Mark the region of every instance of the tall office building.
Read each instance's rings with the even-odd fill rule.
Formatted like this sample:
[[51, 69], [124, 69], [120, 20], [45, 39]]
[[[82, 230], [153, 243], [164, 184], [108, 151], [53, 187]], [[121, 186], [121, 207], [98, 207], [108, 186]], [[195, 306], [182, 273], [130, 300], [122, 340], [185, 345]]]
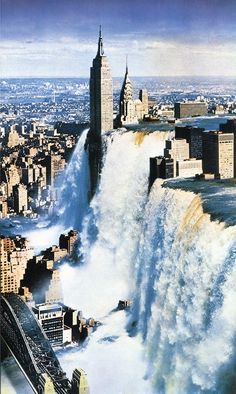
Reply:
[[203, 133], [203, 173], [213, 173], [216, 177], [225, 178], [232, 178], [234, 175], [234, 133], [224, 133], [216, 131], [212, 131]]
[[135, 108], [135, 104], [133, 98], [133, 88], [128, 73], [128, 66], [126, 63], [126, 71], [120, 95], [119, 108], [118, 122], [118, 126], [120, 126], [137, 123], [138, 121], [136, 114]]
[[112, 82], [112, 78], [108, 60], [104, 53], [102, 35], [100, 26], [98, 45], [98, 50], [96, 56], [93, 60], [92, 66], [90, 70], [90, 129], [87, 142], [89, 146], [90, 181], [90, 197], [92, 197], [95, 193], [98, 180], [101, 169], [102, 157], [102, 142], [101, 137], [103, 133], [113, 129], [113, 101]]
[[96, 57], [93, 60], [93, 64], [90, 70], [90, 126], [91, 132], [100, 138], [101, 134], [105, 132], [113, 129], [113, 102], [112, 79], [111, 73], [107, 57], [105, 56], [103, 46], [103, 41], [100, 26], [98, 45], [98, 49]]
[[19, 184], [14, 186], [13, 187], [14, 208], [14, 211], [18, 214], [19, 214], [28, 209], [28, 194], [27, 187], [23, 184]]

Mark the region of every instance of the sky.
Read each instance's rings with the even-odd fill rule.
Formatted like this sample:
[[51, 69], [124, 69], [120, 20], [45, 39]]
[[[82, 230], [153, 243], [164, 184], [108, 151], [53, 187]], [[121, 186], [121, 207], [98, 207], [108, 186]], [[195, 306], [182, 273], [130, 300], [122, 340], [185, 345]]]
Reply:
[[132, 76], [148, 76], [207, 75], [236, 76], [236, 0], [88, 0], [1, 0], [1, 77], [21, 76], [26, 77], [42, 76], [49, 77], [88, 77], [92, 60], [96, 53], [99, 24], [102, 25], [105, 54], [108, 56], [113, 76], [123, 76], [125, 69], [125, 56], [129, 55], [129, 71]]

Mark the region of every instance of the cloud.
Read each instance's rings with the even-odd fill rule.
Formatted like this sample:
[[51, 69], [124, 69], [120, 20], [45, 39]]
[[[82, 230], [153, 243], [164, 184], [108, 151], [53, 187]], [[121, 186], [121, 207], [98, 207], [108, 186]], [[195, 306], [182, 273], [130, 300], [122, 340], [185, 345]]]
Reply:
[[171, 49], [176, 48], [176, 44], [170, 42], [160, 41], [151, 41], [149, 42], [145, 42], [144, 47], [146, 49]]
[[[173, 40], [139, 36], [135, 38], [131, 35], [125, 33], [124, 35], [104, 38], [104, 48], [110, 62], [114, 76], [123, 75], [124, 70], [125, 54], [130, 53], [129, 59], [132, 75], [173, 75], [236, 75], [236, 44], [230, 41], [224, 43], [221, 39], [189, 43], [179, 39]], [[97, 51], [97, 40], [80, 37], [76, 38], [69, 35], [61, 35], [56, 39], [52, 37], [44, 40], [30, 39], [22, 41], [18, 40], [3, 40], [1, 45], [2, 71], [2, 76], [88, 76], [91, 63]]]

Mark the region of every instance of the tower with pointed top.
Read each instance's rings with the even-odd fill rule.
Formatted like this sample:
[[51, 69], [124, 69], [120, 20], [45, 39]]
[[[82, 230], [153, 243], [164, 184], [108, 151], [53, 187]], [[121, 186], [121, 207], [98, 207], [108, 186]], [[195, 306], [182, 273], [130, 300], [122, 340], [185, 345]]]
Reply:
[[135, 104], [133, 98], [133, 88], [128, 73], [128, 68], [127, 57], [126, 60], [126, 70], [124, 79], [120, 95], [119, 107], [118, 124], [119, 126], [131, 124], [134, 124], [138, 122], [135, 111]]
[[93, 64], [90, 70], [90, 124], [91, 132], [95, 134], [99, 139], [101, 134], [105, 132], [113, 129], [113, 101], [112, 82], [112, 78], [108, 60], [104, 53], [103, 42], [101, 30], [101, 25], [99, 31], [98, 48], [97, 55], [93, 60]]
[[89, 155], [90, 175], [90, 198], [95, 194], [100, 172], [101, 172], [102, 156], [102, 134], [113, 129], [113, 101], [112, 78], [108, 60], [104, 53], [102, 34], [100, 25], [98, 44], [98, 48], [96, 56], [93, 60], [92, 66], [90, 70], [90, 130], [88, 136]]

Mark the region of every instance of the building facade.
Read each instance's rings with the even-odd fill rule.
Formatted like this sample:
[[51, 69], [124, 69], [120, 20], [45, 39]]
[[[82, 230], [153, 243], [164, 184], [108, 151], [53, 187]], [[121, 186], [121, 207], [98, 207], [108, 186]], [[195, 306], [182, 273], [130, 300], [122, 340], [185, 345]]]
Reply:
[[90, 181], [89, 199], [95, 194], [101, 170], [102, 162], [102, 141], [101, 137], [104, 133], [113, 129], [113, 93], [111, 72], [107, 58], [104, 53], [102, 35], [100, 26], [98, 45], [98, 50], [96, 56], [93, 60], [92, 66], [90, 70], [90, 128], [87, 139], [89, 155]]
[[28, 192], [27, 187], [23, 184], [20, 184], [13, 186], [13, 190], [14, 206], [14, 211], [18, 214], [28, 210]]
[[59, 240], [59, 245], [61, 249], [66, 249], [69, 255], [70, 254], [71, 254], [73, 250], [75, 244], [77, 240], [78, 234], [79, 233], [75, 230], [70, 230], [67, 235], [65, 234], [61, 234]]
[[182, 160], [189, 159], [189, 145], [185, 139], [173, 139], [171, 140], [167, 140], [166, 142], [166, 146], [164, 150], [164, 157], [166, 158], [173, 159], [174, 165], [174, 177], [178, 176], [177, 175], [176, 166], [176, 161], [178, 160]]
[[59, 304], [55, 304], [39, 304], [32, 308], [34, 313], [48, 338], [52, 346], [60, 346], [66, 343], [70, 343], [72, 340], [71, 328], [64, 325], [64, 314], [63, 307]]
[[217, 131], [212, 131], [203, 133], [203, 173], [211, 173], [215, 175], [215, 177], [220, 177], [221, 179], [234, 177], [234, 133], [224, 133]]
[[170, 158], [166, 158], [162, 156], [156, 156], [158, 157], [154, 157], [150, 158], [149, 182], [149, 190], [157, 178], [166, 179], [175, 177], [174, 176], [174, 160]]
[[204, 102], [187, 102], [179, 103], [181, 102], [176, 102], [174, 106], [175, 117], [176, 119], [189, 117], [196, 116], [202, 116], [207, 115], [208, 111], [208, 107], [206, 103]]
[[0, 292], [13, 292], [17, 294], [19, 292], [20, 284], [21, 280], [22, 280], [27, 266], [27, 262], [33, 257], [33, 249], [29, 245], [28, 241], [24, 238], [17, 236], [14, 238], [7, 237], [5, 238], [0, 238], [0, 267], [1, 271], [0, 284]]
[[109, 66], [108, 59], [104, 54], [102, 34], [101, 33], [101, 27], [99, 32], [98, 49], [97, 54], [93, 61], [92, 66], [90, 70], [90, 129], [95, 135], [99, 137], [105, 132], [113, 129], [113, 95], [112, 80], [111, 71]]
[[177, 160], [176, 165], [176, 174], [177, 176], [186, 178], [190, 177], [194, 177], [197, 175], [203, 174], [202, 173], [202, 160], [200, 159], [195, 159], [191, 158], [193, 159], [179, 160]]
[[202, 134], [205, 129], [204, 128], [189, 126], [176, 126], [175, 129], [175, 138], [178, 139], [186, 139], [186, 140], [189, 144], [189, 156], [190, 158], [194, 158], [201, 159], [202, 157]]
[[135, 113], [138, 119], [141, 120], [143, 119], [145, 115], [147, 115], [149, 110], [148, 91], [145, 89], [141, 89], [139, 92], [139, 99], [135, 100]]
[[227, 119], [227, 122], [219, 125], [219, 130], [223, 132], [224, 133], [233, 133], [234, 135], [234, 177], [236, 177], [236, 118], [232, 118], [234, 119]]

